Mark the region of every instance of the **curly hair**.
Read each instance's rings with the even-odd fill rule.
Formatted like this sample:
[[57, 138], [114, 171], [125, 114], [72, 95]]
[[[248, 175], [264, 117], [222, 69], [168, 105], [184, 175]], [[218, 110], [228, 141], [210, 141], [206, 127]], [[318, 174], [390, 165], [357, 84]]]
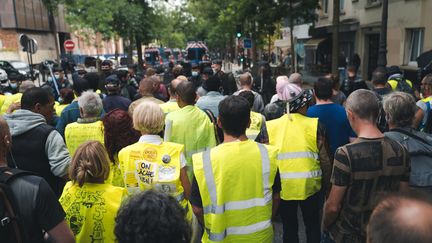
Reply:
[[124, 203], [120, 209], [115, 220], [116, 224], [114, 231], [119, 243], [136, 243], [140, 242], [155, 243], [186, 243], [190, 242], [191, 234], [191, 230], [189, 224], [185, 218], [185, 212], [174, 198], [163, 193], [151, 190], [137, 194]]
[[104, 143], [110, 159], [114, 164], [114, 155], [120, 151], [121, 149], [138, 141], [140, 133], [133, 128], [132, 119], [127, 112], [119, 109], [114, 109], [103, 117], [102, 121], [104, 125]]

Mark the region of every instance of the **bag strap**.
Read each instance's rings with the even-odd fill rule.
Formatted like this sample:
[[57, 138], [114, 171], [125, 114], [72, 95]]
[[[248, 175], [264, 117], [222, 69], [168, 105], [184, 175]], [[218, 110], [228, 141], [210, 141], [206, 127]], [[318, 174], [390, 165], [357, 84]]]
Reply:
[[33, 173], [26, 171], [25, 171], [18, 169], [6, 167], [1, 167], [0, 170], [0, 182], [7, 184], [14, 179], [21, 176], [26, 175], [33, 175]]
[[391, 131], [393, 131], [401, 133], [406, 135], [410, 137], [420, 141], [424, 143], [432, 146], [432, 144], [428, 141], [423, 138], [420, 137], [410, 132], [403, 129], [398, 128], [395, 128], [390, 130]]

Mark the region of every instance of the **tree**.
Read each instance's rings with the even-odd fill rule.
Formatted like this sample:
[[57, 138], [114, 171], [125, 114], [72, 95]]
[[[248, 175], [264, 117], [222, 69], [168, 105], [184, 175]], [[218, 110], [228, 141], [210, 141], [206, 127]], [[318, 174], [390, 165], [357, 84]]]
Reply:
[[379, 49], [378, 56], [378, 67], [386, 67], [387, 63], [387, 32], [388, 12], [388, 0], [383, 0], [382, 3], [382, 19], [380, 31]]
[[332, 74], [335, 75], [339, 75], [338, 71], [339, 51], [339, 33], [340, 13], [340, 0], [333, 0], [333, 24], [332, 45]]
[[60, 63], [60, 52], [59, 47], [60, 49], [59, 41], [57, 35], [58, 35], [57, 30], [55, 19], [54, 17], [57, 12], [58, 8], [59, 0], [42, 0], [42, 1], [48, 12], [48, 18], [50, 30], [54, 36], [55, 42], [56, 48], [55, 46], [56, 54], [56, 58], [58, 63]]

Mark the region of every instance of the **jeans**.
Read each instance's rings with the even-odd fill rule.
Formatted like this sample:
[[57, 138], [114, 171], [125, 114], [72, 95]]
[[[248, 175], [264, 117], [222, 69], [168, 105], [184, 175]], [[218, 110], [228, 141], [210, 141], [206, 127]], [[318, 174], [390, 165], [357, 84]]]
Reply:
[[305, 225], [306, 231], [307, 243], [319, 243], [321, 238], [320, 225], [320, 207], [321, 202], [320, 197], [320, 193], [316, 193], [305, 200], [291, 200], [289, 201], [281, 200], [280, 205], [280, 214], [282, 219], [283, 229], [283, 239], [284, 243], [299, 243], [298, 230], [298, 219], [297, 212], [299, 206], [302, 213], [302, 217]]

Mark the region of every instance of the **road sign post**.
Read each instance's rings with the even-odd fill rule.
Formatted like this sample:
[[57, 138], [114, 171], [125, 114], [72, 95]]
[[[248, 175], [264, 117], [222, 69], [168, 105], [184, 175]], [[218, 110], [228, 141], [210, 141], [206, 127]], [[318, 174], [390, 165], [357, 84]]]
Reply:
[[252, 47], [252, 40], [249, 38], [244, 38], [243, 41], [243, 47], [246, 49], [251, 49]]

